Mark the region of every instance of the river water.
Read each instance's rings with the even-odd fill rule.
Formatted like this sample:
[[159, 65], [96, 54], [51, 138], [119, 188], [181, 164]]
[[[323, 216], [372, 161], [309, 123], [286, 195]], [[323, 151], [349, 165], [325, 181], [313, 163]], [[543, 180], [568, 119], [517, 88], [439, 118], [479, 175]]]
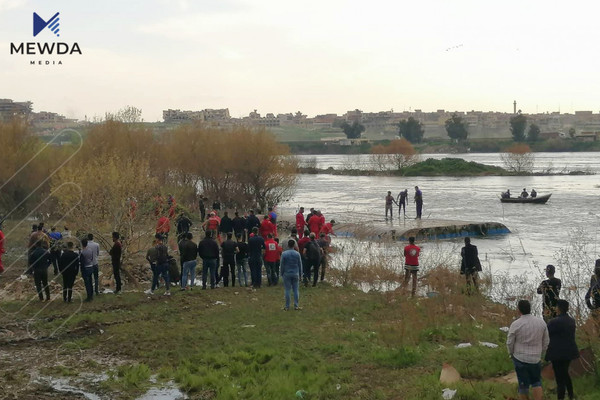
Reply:
[[[293, 215], [299, 206], [320, 208], [327, 218], [342, 222], [354, 222], [393, 227], [400, 227], [405, 219], [398, 219], [396, 210], [392, 223], [384, 220], [384, 198], [389, 189], [396, 196], [400, 190], [409, 189], [409, 204], [407, 219], [416, 215], [412, 201], [415, 184], [423, 191], [424, 203], [423, 218], [503, 223], [511, 230], [511, 234], [486, 238], [475, 238], [473, 242], [479, 249], [480, 256], [494, 271], [506, 271], [512, 274], [534, 273], [537, 280], [540, 265], [556, 264], [555, 254], [566, 247], [578, 228], [586, 231], [588, 258], [593, 259], [600, 257], [597, 246], [600, 217], [600, 175], [586, 175], [459, 177], [379, 177], [331, 175], [327, 174], [309, 175], [302, 174], [300, 178], [296, 194], [287, 202], [280, 205], [278, 210], [284, 215]], [[555, 172], [580, 170], [600, 174], [600, 153], [536, 153], [536, 170], [547, 169], [550, 165]], [[318, 168], [349, 168], [364, 167], [368, 159], [365, 155], [321, 155], [303, 157], [307, 159], [316, 158]], [[535, 188], [539, 195], [553, 193], [546, 205], [519, 204], [504, 204], [499, 201], [499, 194], [509, 188], [516, 195], [524, 188]], [[502, 165], [499, 154], [436, 155], [421, 155], [422, 159], [429, 158], [457, 157], [492, 165]], [[442, 241], [447, 251], [455, 251], [462, 239]]]

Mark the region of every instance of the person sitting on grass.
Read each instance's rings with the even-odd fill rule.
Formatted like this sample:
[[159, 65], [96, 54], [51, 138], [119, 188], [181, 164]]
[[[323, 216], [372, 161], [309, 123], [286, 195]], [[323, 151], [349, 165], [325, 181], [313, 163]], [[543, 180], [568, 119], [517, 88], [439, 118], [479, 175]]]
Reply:
[[284, 310], [288, 312], [290, 305], [290, 293], [293, 289], [294, 297], [294, 310], [300, 310], [299, 303], [299, 283], [302, 276], [302, 261], [299, 252], [295, 250], [296, 244], [296, 240], [290, 239], [287, 243], [287, 249], [281, 254], [280, 275], [283, 278], [285, 302]]

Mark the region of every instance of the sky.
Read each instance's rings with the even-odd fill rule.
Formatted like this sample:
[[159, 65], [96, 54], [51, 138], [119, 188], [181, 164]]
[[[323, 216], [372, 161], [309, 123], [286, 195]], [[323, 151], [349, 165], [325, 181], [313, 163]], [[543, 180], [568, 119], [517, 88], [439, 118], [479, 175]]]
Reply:
[[[0, 0], [0, 98], [33, 102], [34, 111], [51, 111], [80, 119], [103, 115], [129, 105], [141, 108], [144, 121], [161, 121], [163, 109], [201, 110], [207, 108], [229, 108], [232, 117], [241, 117], [256, 109], [260, 114], [302, 111], [310, 116], [360, 109], [366, 112], [424, 110], [512, 112], [514, 99], [525, 113], [585, 110], [600, 112], [600, 58], [596, 46], [600, 31], [597, 17], [600, 6], [591, 1], [517, 0], [492, 1], [442, 0], [399, 1], [305, 0], [298, 2], [275, 0], [113, 0], [97, 1], [53, 0]], [[83, 53], [61, 56], [10, 54], [10, 42], [54, 42], [77, 43]], [[60, 38], [46, 28], [33, 38], [33, 11], [46, 20], [60, 11]], [[31, 61], [61, 60], [62, 65], [29, 65]]]

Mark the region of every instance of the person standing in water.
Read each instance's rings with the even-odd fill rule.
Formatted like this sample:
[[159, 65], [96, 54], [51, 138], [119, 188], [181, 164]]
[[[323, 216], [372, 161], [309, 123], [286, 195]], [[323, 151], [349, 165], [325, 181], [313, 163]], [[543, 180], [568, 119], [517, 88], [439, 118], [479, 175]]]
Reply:
[[390, 215], [390, 219], [393, 219], [393, 205], [395, 201], [394, 197], [391, 195], [391, 191], [387, 191], [387, 195], [385, 198], [385, 215], [386, 221], [388, 218], [388, 210]]
[[404, 189], [406, 190], [400, 192], [397, 197], [397, 203], [399, 207], [399, 211], [398, 212], [400, 217], [403, 207], [404, 209], [404, 216], [406, 216], [406, 205], [408, 193], [408, 189]]
[[417, 185], [416, 187], [415, 185], [415, 190], [414, 201], [416, 204], [416, 215], [417, 213], [416, 219], [421, 219], [422, 214], [423, 200], [422, 192]]

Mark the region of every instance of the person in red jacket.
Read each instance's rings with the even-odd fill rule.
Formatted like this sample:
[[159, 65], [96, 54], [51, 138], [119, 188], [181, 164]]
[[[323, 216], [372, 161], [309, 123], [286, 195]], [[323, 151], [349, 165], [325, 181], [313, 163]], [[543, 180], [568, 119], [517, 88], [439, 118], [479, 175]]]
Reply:
[[170, 231], [170, 220], [167, 216], [164, 216], [160, 217], [157, 223], [156, 232], [157, 234], [161, 234], [164, 238], [164, 242], [166, 243], [168, 239], [168, 235]]
[[265, 242], [264, 262], [268, 281], [268, 286], [272, 286], [277, 285], [278, 282], [276, 268], [276, 262], [279, 254], [278, 245], [275, 241], [272, 233], [269, 233]]
[[220, 219], [217, 217], [215, 211], [211, 212], [209, 218], [203, 223], [203, 227], [206, 232], [212, 231], [211, 236], [213, 238], [217, 238], [217, 234], [219, 227], [220, 223]]
[[334, 235], [335, 237], [335, 233], [333, 229], [333, 225], [335, 224], [335, 220], [332, 219], [329, 223], [325, 223], [322, 227], [320, 231], [320, 235], [321, 233], [325, 234], [326, 237], [329, 242], [331, 241], [330, 235]]
[[0, 272], [1, 274], [4, 270], [2, 262], [2, 256], [5, 252], [4, 244], [5, 240], [5, 236], [3, 232], [2, 231], [2, 223], [0, 220]]
[[265, 239], [267, 238], [269, 234], [274, 234], [274, 228], [273, 224], [270, 220], [269, 216], [265, 215], [263, 220], [259, 228], [259, 235], [263, 237]]
[[305, 218], [303, 212], [304, 214], [304, 207], [300, 207], [299, 211], [296, 215], [296, 228], [298, 235], [299, 239], [303, 237], [304, 228], [306, 224]]
[[412, 289], [411, 294], [414, 298], [416, 292], [417, 278], [419, 267], [419, 262], [420, 248], [415, 245], [415, 237], [409, 237], [409, 244], [404, 248], [405, 266], [405, 270], [404, 289], [406, 290], [411, 274], [412, 276]]
[[309, 218], [308, 225], [310, 232], [311, 233], [315, 233], [315, 235], [318, 235], [320, 231], [321, 227], [321, 220], [320, 216], [316, 213]]
[[326, 221], [324, 216], [319, 209], [318, 211], [317, 209], [317, 214], [319, 217], [319, 223], [320, 221], [319, 227], [319, 231], [325, 223]]

